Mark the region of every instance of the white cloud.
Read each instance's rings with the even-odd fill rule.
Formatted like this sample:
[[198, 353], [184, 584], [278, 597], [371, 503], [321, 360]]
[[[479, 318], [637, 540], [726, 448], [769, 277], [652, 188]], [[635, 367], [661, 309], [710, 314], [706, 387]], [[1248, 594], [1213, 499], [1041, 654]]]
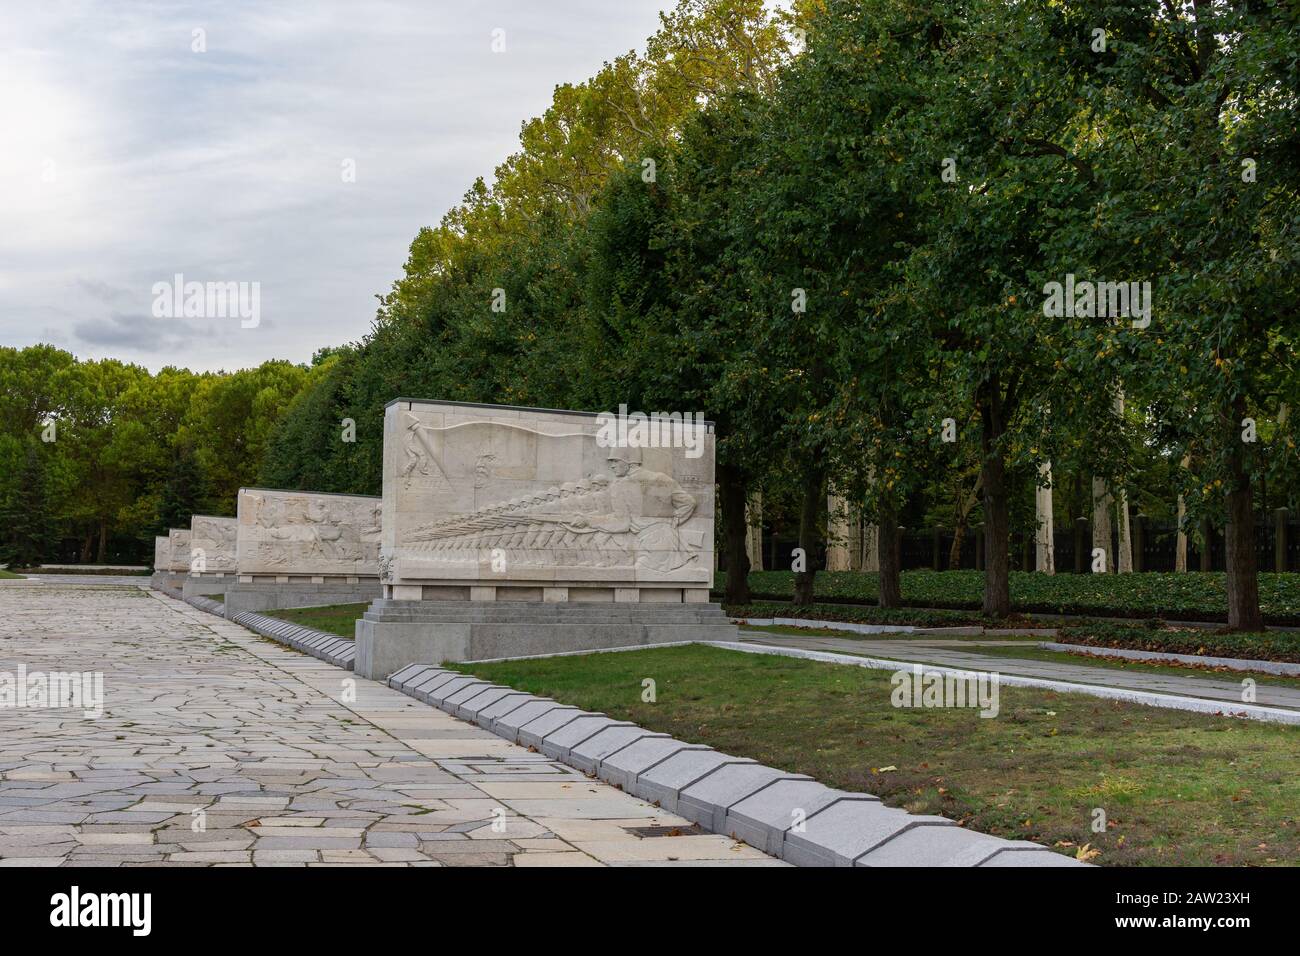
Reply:
[[[48, 340], [86, 357], [115, 356], [148, 365], [183, 364], [198, 369], [252, 365], [273, 356], [305, 361], [317, 347], [358, 339], [369, 329], [376, 301], [398, 275], [417, 228], [437, 222], [477, 175], [486, 175], [515, 148], [521, 122], [545, 109], [555, 84], [585, 80], [607, 59], [642, 44], [671, 0], [494, 0], [408, 0], [301, 2], [141, 2], [17, 4], [7, 10], [0, 45], [0, 122], [7, 144], [0, 152], [0, 342], [19, 346]], [[261, 282], [264, 320], [257, 329], [223, 328], [218, 322], [162, 330], [149, 318], [152, 284], [180, 272], [188, 279]], [[507, 30], [507, 53], [491, 53], [491, 30]], [[190, 51], [195, 28], [206, 30], [206, 53]], [[343, 160], [356, 160], [356, 183], [342, 182]]]

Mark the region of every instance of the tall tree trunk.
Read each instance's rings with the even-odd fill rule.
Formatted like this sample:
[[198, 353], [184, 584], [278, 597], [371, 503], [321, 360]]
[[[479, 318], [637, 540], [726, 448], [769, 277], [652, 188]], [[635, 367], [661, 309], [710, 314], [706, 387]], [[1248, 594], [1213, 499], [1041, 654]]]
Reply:
[[[880, 541], [878, 525], [863, 520], [862, 525], [860, 546], [861, 550], [861, 556], [858, 569], [868, 573], [876, 573], [880, 571], [879, 555]], [[868, 479], [869, 483], [874, 486], [875, 480], [875, 468], [873, 464], [869, 468]]]
[[719, 465], [717, 471], [721, 497], [726, 565], [724, 600], [729, 605], [747, 604], [750, 600], [748, 585], [749, 561], [746, 545], [746, 483], [742, 474], [731, 466]]
[[[1184, 496], [1180, 493], [1177, 500], [1177, 528], [1175, 562], [1175, 572], [1187, 572], [1188, 540], [1185, 527], [1186, 505]], [[1179, 467], [1186, 469], [1190, 467], [1190, 456], [1183, 456]]]
[[1120, 488], [1116, 501], [1117, 554], [1117, 565], [1116, 569], [1118, 573], [1133, 573], [1134, 569], [1132, 540], [1131, 533], [1131, 515], [1126, 490]]
[[948, 562], [948, 570], [959, 570], [961, 566], [961, 555], [967, 523], [965, 517], [959, 519], [954, 531], [953, 541], [949, 551]]
[[826, 571], [846, 571], [851, 569], [849, 510], [847, 501], [832, 490], [827, 495], [827, 530]]
[[959, 489], [956, 504], [956, 526], [954, 530], [954, 540], [950, 550], [948, 566], [949, 570], [957, 570], [961, 568], [962, 547], [969, 524], [970, 513], [979, 501], [982, 485], [981, 477], [977, 476], [975, 483], [969, 493], [964, 493]]
[[[1115, 557], [1114, 570], [1118, 573], [1133, 573], [1130, 509], [1126, 491], [1121, 486], [1115, 499], [1116, 503], [1115, 521], [1116, 523], [1117, 553]], [[1124, 415], [1125, 401], [1124, 393], [1121, 387], [1116, 396], [1113, 405], [1117, 418], [1122, 419]]]
[[794, 604], [799, 605], [813, 604], [815, 571], [813, 557], [818, 541], [818, 524], [824, 499], [825, 473], [820, 467], [813, 465], [805, 474], [805, 483], [801, 500], [798, 546], [803, 550], [805, 561], [805, 570], [794, 574]]
[[1055, 574], [1054, 555], [1053, 497], [1051, 462], [1045, 462], [1040, 465], [1039, 472], [1047, 484], [1035, 487], [1036, 530], [1035, 534], [1036, 552], [1036, 570], [1048, 574]]
[[899, 546], [898, 511], [894, 506], [882, 502], [879, 509], [878, 549], [879, 553], [878, 604], [880, 608], [895, 608], [901, 606], [901, 566]]
[[763, 536], [762, 513], [762, 496], [761, 491], [756, 491], [749, 498], [746, 509], [747, 516], [746, 547], [751, 571], [763, 571]]
[[101, 519], [99, 527], [98, 538], [97, 563], [102, 564], [107, 563], [108, 525], [107, 519]]
[[879, 573], [879, 556], [880, 540], [879, 529], [876, 524], [866, 523], [863, 528], [862, 539], [862, 555], [861, 570], [868, 573]]
[[981, 448], [982, 452], [982, 478], [985, 522], [984, 529], [985, 571], [983, 613], [993, 617], [1006, 617], [1011, 609], [1009, 590], [1009, 504], [1005, 478], [1005, 462], [999, 440], [1005, 427], [999, 405], [1000, 396], [997, 378], [993, 379], [982, 388], [981, 412], [982, 420]]
[[1117, 570], [1115, 560], [1114, 547], [1112, 539], [1112, 519], [1114, 499], [1110, 492], [1109, 486], [1105, 479], [1095, 476], [1092, 480], [1092, 546], [1094, 550], [1101, 549], [1104, 555], [1104, 564], [1102, 570], [1106, 573], [1112, 573]]
[[1259, 599], [1254, 533], [1253, 490], [1246, 467], [1244, 443], [1239, 440], [1236, 423], [1242, 420], [1246, 411], [1244, 399], [1239, 397], [1234, 404], [1234, 415], [1230, 438], [1229, 479], [1227, 493], [1227, 517], [1224, 536], [1229, 629], [1240, 631], [1262, 631], [1264, 627]]

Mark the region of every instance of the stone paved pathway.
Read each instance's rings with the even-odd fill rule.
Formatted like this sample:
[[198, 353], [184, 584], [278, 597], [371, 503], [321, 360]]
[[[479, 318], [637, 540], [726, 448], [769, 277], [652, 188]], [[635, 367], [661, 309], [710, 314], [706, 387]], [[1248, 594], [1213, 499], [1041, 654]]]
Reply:
[[[105, 715], [89, 721], [79, 711], [0, 707], [0, 865], [603, 865], [784, 865], [724, 836], [692, 832], [684, 820], [388, 688], [276, 644], [204, 612], [136, 586], [53, 584], [0, 588], [0, 671], [103, 671]], [[356, 688], [353, 701], [342, 702], [348, 686]]]
[[29, 575], [22, 579], [0, 579], [0, 586], [11, 586], [25, 584], [65, 584], [103, 586], [120, 585], [146, 587], [150, 581], [148, 575], [78, 574], [41, 573]]
[[[1081, 664], [1060, 663], [981, 654], [975, 641], [960, 642], [939, 640], [879, 640], [774, 634], [741, 630], [741, 640], [750, 643], [865, 656], [1040, 678], [1242, 703], [1242, 678], [1250, 676], [1266, 680], [1262, 675], [1243, 674], [1239, 677], [1182, 676], [1139, 672]], [[1255, 703], [1300, 711], [1300, 689], [1258, 683]], [[990, 641], [989, 646], [1014, 646], [1014, 642]]]

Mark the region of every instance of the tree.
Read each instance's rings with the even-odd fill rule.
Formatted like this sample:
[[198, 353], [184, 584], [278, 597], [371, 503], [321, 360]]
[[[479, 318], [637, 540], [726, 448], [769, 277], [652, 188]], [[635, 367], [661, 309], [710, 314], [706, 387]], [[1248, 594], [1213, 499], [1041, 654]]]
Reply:
[[[1285, 4], [1196, 1], [1095, 9], [1113, 44], [1092, 93], [1102, 122], [1093, 163], [1106, 177], [1108, 189], [1103, 228], [1092, 236], [1095, 261], [1140, 274], [1151, 283], [1154, 308], [1149, 329], [1125, 334], [1123, 347], [1112, 350], [1117, 370], [1150, 407], [1159, 439], [1174, 462], [1187, 457], [1189, 468], [1173, 470], [1182, 480], [1189, 525], [1214, 517], [1224, 522], [1229, 627], [1244, 630], [1262, 629], [1255, 550], [1255, 483], [1267, 468], [1256, 438], [1261, 422], [1291, 452], [1295, 428], [1283, 411], [1300, 397], [1295, 350], [1300, 331], [1297, 303], [1297, 225], [1300, 206], [1300, 169], [1296, 88], [1300, 87], [1300, 20]], [[1277, 463], [1296, 460], [1283, 451]]]
[[0, 560], [12, 567], [35, 567], [47, 559], [54, 542], [52, 517], [50, 512], [45, 480], [45, 469], [41, 460], [38, 442], [30, 439], [22, 456], [22, 467], [14, 473], [17, 479], [16, 490], [7, 495], [0, 505], [0, 527], [3, 531], [0, 540]]

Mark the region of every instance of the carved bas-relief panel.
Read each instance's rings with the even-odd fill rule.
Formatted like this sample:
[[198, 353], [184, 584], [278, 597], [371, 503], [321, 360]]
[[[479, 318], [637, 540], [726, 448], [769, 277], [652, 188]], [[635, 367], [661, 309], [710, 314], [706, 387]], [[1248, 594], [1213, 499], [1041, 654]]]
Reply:
[[711, 425], [703, 424], [693, 447], [610, 445], [595, 414], [400, 400], [389, 404], [385, 420], [382, 578], [387, 598], [406, 599], [669, 602], [706, 601], [713, 568], [714, 437]]
[[169, 553], [166, 569], [173, 572], [188, 573], [190, 566], [190, 555], [191, 533], [190, 529], [170, 529], [168, 537], [169, 543]]
[[153, 566], [155, 572], [161, 572], [169, 569], [170, 561], [170, 540], [168, 536], [156, 536]]
[[240, 577], [247, 580], [339, 577], [375, 579], [379, 572], [381, 501], [376, 497], [259, 489], [240, 489], [238, 500], [237, 566]]
[[190, 552], [189, 566], [192, 574], [228, 574], [235, 571], [237, 521], [233, 518], [196, 515], [191, 518]]

